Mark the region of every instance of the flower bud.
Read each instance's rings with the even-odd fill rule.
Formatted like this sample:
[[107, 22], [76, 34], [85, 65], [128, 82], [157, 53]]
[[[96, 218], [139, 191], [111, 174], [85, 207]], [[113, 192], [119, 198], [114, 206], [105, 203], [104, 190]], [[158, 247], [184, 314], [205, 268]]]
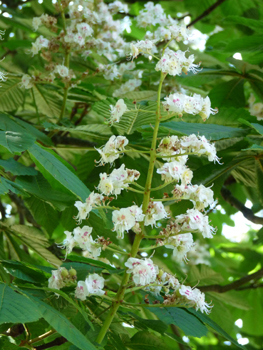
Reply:
[[69, 274], [67, 269], [65, 268], [61, 268], [61, 274], [62, 278], [67, 278]]
[[74, 269], [72, 268], [69, 270], [69, 274], [71, 277], [75, 277], [77, 275], [77, 271]]

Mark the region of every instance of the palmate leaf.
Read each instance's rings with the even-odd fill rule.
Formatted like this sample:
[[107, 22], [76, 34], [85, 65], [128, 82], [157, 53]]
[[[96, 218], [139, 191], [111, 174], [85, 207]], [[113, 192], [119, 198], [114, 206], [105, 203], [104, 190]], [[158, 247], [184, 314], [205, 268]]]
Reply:
[[47, 249], [50, 245], [48, 241], [38, 229], [24, 225], [14, 225], [10, 227], [9, 226], [8, 231], [17, 238], [23, 243], [47, 261], [52, 265], [56, 266], [56, 267], [61, 265], [61, 261]]
[[13, 158], [9, 158], [8, 160], [0, 160], [0, 166], [7, 172], [9, 172], [13, 174], [14, 175], [37, 175], [38, 171], [31, 167], [28, 167], [14, 160]]
[[40, 170], [42, 174], [46, 177], [49, 182], [53, 182], [55, 185], [57, 181], [63, 189], [64, 186], [68, 190], [76, 195], [84, 201], [89, 196], [90, 192], [84, 183], [72, 172], [55, 156], [36, 144], [30, 148], [29, 152], [31, 157]]
[[58, 118], [60, 114], [62, 102], [62, 97], [55, 91], [51, 91], [38, 85], [34, 85], [32, 89], [32, 94], [33, 94], [37, 109], [38, 109], [38, 113], [45, 115], [48, 117], [54, 118], [54, 117]]
[[28, 298], [22, 295], [17, 293], [5, 284], [0, 281], [0, 301], [1, 299], [0, 308], [0, 323], [4, 323], [8, 322], [15, 323], [23, 323], [37, 321], [41, 316], [41, 314], [34, 302], [33, 302]]
[[11, 77], [13, 78], [8, 78], [6, 82], [1, 82], [0, 95], [0, 111], [13, 111], [23, 104], [24, 100], [24, 92], [22, 88], [20, 87], [21, 79], [19, 78], [15, 78]]
[[82, 350], [96, 350], [95, 346], [67, 319], [64, 315], [49, 305], [35, 297], [25, 292], [22, 293], [27, 294], [30, 299], [35, 305], [38, 309], [44, 319], [60, 334], [64, 337], [70, 342], [75, 345]]
[[[131, 134], [138, 128], [144, 125], [149, 124], [154, 124], [156, 119], [155, 110], [156, 112], [156, 103], [151, 102], [147, 105], [137, 104], [135, 109], [135, 107], [132, 100], [125, 99], [125, 103], [130, 111], [126, 113], [120, 118], [120, 122], [114, 124], [114, 126], [120, 134]], [[103, 100], [95, 103], [92, 109], [101, 116], [109, 120], [111, 115], [110, 112], [110, 105], [114, 106], [118, 99], [108, 98], [107, 100]], [[136, 111], [136, 109], [140, 109], [144, 110], [145, 112]]]
[[0, 131], [0, 144], [6, 148], [6, 149], [12, 153], [20, 153], [26, 150], [33, 145], [35, 141], [34, 137], [26, 133], [15, 132], [11, 131]]

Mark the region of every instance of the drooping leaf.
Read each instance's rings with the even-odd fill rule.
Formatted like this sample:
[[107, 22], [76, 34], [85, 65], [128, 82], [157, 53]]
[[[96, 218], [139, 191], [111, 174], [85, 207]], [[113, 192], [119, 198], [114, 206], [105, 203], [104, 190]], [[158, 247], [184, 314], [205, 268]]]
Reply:
[[8, 131], [0, 131], [0, 144], [6, 148], [6, 149], [12, 153], [20, 153], [26, 150], [31, 147], [34, 143], [35, 142], [35, 138], [28, 134], [24, 133]]
[[32, 175], [37, 175], [37, 171], [34, 168], [25, 166], [22, 164], [16, 161], [12, 158], [7, 159], [9, 160], [0, 160], [0, 166], [3, 167], [6, 172], [9, 172], [13, 174], [14, 175], [29, 175], [34, 176]]
[[34, 98], [38, 111], [38, 113], [42, 114], [48, 117], [58, 118], [60, 114], [62, 103], [62, 99], [60, 95], [55, 91], [51, 91], [44, 88], [38, 85], [34, 85], [32, 89], [32, 93], [34, 94]]
[[185, 309], [177, 307], [149, 307], [148, 309], [156, 315], [160, 320], [169, 325], [174, 324], [184, 331], [185, 334], [197, 337], [201, 337], [207, 335], [207, 329], [203, 322], [196, 317], [191, 316]]
[[15, 111], [18, 107], [22, 105], [24, 100], [24, 94], [23, 90], [20, 85], [21, 81], [21, 79], [19, 78], [9, 77], [5, 82], [1, 82], [0, 95], [0, 111]]
[[41, 314], [34, 302], [33, 302], [28, 298], [16, 292], [5, 284], [0, 281], [0, 301], [1, 299], [0, 308], [0, 323], [10, 322], [15, 323], [23, 323], [37, 321], [41, 316]]
[[82, 182], [78, 177], [74, 174], [61, 162], [53, 155], [44, 149], [37, 145], [32, 146], [29, 151], [32, 158], [35, 162], [43, 175], [46, 177], [47, 174], [52, 177], [56, 181], [57, 181], [63, 186], [84, 201], [86, 200], [90, 193], [89, 189]]

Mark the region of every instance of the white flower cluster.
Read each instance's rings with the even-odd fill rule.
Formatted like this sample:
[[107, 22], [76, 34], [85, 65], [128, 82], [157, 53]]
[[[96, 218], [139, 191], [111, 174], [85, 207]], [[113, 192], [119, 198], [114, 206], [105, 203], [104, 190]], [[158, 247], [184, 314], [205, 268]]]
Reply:
[[84, 203], [80, 201], [76, 201], [74, 205], [78, 210], [78, 214], [75, 219], [80, 223], [81, 223], [81, 221], [86, 219], [89, 213], [95, 208], [101, 204], [104, 198], [104, 196], [100, 194], [96, 193], [92, 192], [91, 192], [89, 196]]
[[200, 70], [198, 69], [199, 65], [194, 64], [194, 55], [191, 55], [187, 58], [184, 53], [187, 53], [180, 50], [176, 51], [176, 52], [168, 48], [166, 48], [164, 54], [159, 61], [155, 67], [156, 71], [161, 71], [164, 73], [174, 76], [182, 74], [183, 71], [184, 73], [191, 72], [196, 73]]
[[217, 233], [216, 232], [216, 229], [210, 225], [209, 224], [208, 217], [196, 209], [188, 209], [186, 213], [187, 214], [182, 214], [177, 216], [175, 219], [175, 223], [179, 224], [180, 226], [181, 231], [190, 231], [196, 233], [200, 233], [202, 234], [204, 238], [213, 238], [213, 234]]
[[43, 25], [48, 27], [52, 27], [53, 26], [57, 23], [57, 19], [54, 17], [50, 16], [46, 14], [43, 14], [39, 17], [34, 17], [32, 21], [32, 26], [36, 32], [38, 30], [39, 26]]
[[209, 161], [219, 162], [219, 159], [216, 154], [216, 150], [215, 145], [211, 143], [203, 136], [196, 136], [194, 133], [188, 136], [184, 136], [179, 139], [178, 136], [173, 135], [165, 138], [161, 141], [157, 150], [163, 158], [165, 160], [173, 161], [178, 159], [178, 154], [182, 155], [185, 153], [189, 154], [190, 153], [194, 155], [203, 156], [201, 155], [207, 156]]
[[98, 161], [99, 165], [103, 165], [106, 163], [112, 163], [117, 159], [118, 159], [121, 153], [129, 142], [127, 138], [123, 136], [113, 136], [115, 135], [111, 136], [108, 142], [100, 149], [96, 149], [99, 153], [101, 155], [101, 159]]
[[156, 53], [157, 51], [157, 49], [154, 42], [150, 40], [143, 40], [141, 41], [140, 41], [135, 44], [132, 43], [130, 44], [131, 54], [130, 54], [132, 58], [135, 58], [141, 53], [149, 55], [152, 55]]
[[165, 98], [166, 101], [162, 103], [164, 107], [167, 111], [175, 113], [180, 117], [182, 117], [184, 113], [195, 115], [200, 115], [204, 121], [209, 118], [210, 114], [215, 114], [219, 111], [216, 109], [211, 109], [211, 102], [208, 96], [206, 98], [202, 98], [202, 96], [198, 94], [194, 94], [193, 96], [188, 96], [184, 94], [180, 93], [174, 93]]
[[184, 185], [190, 184], [193, 176], [193, 172], [185, 165], [188, 158], [187, 156], [182, 156], [177, 158], [179, 159], [171, 162], [165, 163], [161, 168], [157, 169], [157, 173], [161, 174], [162, 178], [165, 182], [169, 182], [173, 180], [177, 181], [177, 183], [180, 179], [183, 186]]
[[100, 181], [98, 186], [98, 190], [103, 194], [107, 196], [111, 195], [115, 195], [116, 196], [120, 194], [122, 190], [128, 187], [130, 183], [131, 183], [138, 179], [140, 175], [140, 173], [136, 170], [125, 169], [125, 165], [123, 163], [122, 166], [118, 169], [114, 169], [111, 174], [107, 175], [107, 173], [101, 173], [100, 176]]
[[145, 9], [141, 10], [139, 14], [136, 19], [139, 26], [144, 27], [165, 23], [166, 23], [166, 16], [163, 9], [161, 5], [159, 4], [154, 5], [154, 3], [152, 2], [148, 2], [144, 5]]
[[132, 273], [132, 279], [136, 286], [141, 285], [141, 286], [145, 286], [151, 283], [155, 282], [156, 279], [159, 271], [158, 266], [153, 264], [153, 261], [150, 259], [145, 259], [129, 258], [125, 264], [126, 267], [128, 268], [127, 273]]
[[[178, 42], [183, 41], [188, 39], [190, 35], [190, 31], [186, 26], [184, 23], [177, 24], [176, 21], [173, 20], [174, 23], [169, 23], [169, 20], [165, 26], [161, 26], [157, 28], [157, 29], [152, 35], [148, 32], [146, 33], [151, 36], [156, 40], [159, 41], [167, 40], [165, 41], [171, 40], [175, 40]], [[173, 25], [168, 25], [171, 24]]]
[[104, 295], [105, 291], [101, 290], [104, 288], [104, 278], [95, 273], [93, 274], [88, 275], [88, 277], [84, 280], [86, 281], [78, 281], [77, 286], [75, 292], [75, 297], [83, 301], [89, 296], [95, 295], [100, 296]]
[[113, 94], [113, 97], [118, 97], [127, 93], [133, 91], [142, 84], [142, 81], [139, 79], [130, 79], [125, 83], [120, 86], [120, 88], [115, 90]]
[[252, 93], [248, 101], [249, 103], [249, 111], [251, 115], [257, 117], [257, 120], [263, 120], [263, 103], [260, 102], [256, 103], [255, 102], [255, 98], [253, 94]]
[[66, 286], [76, 285], [75, 284], [76, 278], [76, 270], [71, 268], [68, 272], [67, 268], [61, 267], [57, 270], [53, 270], [51, 271], [52, 275], [51, 276], [48, 280], [48, 288], [54, 289], [58, 289], [58, 290]]
[[[117, 233], [117, 237], [123, 239], [124, 237], [124, 231], [128, 232], [129, 230], [134, 228], [138, 223], [144, 220], [144, 215], [141, 208], [136, 205], [126, 208], [122, 208], [119, 210], [114, 210], [112, 214], [112, 220], [114, 225], [114, 229]], [[137, 227], [134, 229], [137, 230]]]
[[[197, 288], [193, 289], [190, 287], [179, 283], [178, 279], [171, 275], [162, 271], [159, 272], [158, 266], [154, 264], [152, 260], [148, 258], [142, 259], [133, 258], [129, 258], [125, 264], [127, 268], [127, 273], [131, 273], [133, 282], [137, 286], [145, 286], [145, 289], [148, 290], [153, 291], [154, 294], [159, 295], [162, 289], [165, 291], [166, 299], [164, 303], [167, 304], [171, 303], [175, 305], [178, 304], [190, 307], [194, 307], [202, 312], [209, 313], [211, 306], [205, 302], [205, 295], [199, 290]], [[189, 237], [185, 239], [186, 242], [192, 241]], [[169, 294], [170, 288], [173, 290], [173, 294]], [[192, 245], [192, 242], [190, 242], [189, 245]], [[154, 286], [147, 286], [151, 284]]]
[[123, 99], [119, 99], [116, 104], [115, 106], [110, 105], [111, 110], [110, 113], [111, 113], [110, 124], [112, 124], [115, 122], [119, 122], [120, 120], [120, 119], [125, 112], [129, 111], [128, 108]]
[[94, 259], [96, 259], [101, 253], [101, 244], [97, 242], [99, 241], [97, 240], [93, 240], [91, 233], [92, 231], [92, 227], [86, 226], [81, 227], [83, 228], [77, 227], [73, 230], [73, 233], [68, 231], [64, 232], [66, 236], [61, 246], [62, 247], [67, 250], [67, 254], [70, 254], [72, 250], [75, 246], [78, 246], [89, 253], [89, 256]]
[[173, 249], [173, 256], [175, 256], [176, 257], [178, 261], [185, 260], [186, 260], [186, 255], [191, 249], [194, 245], [193, 237], [191, 233], [185, 233], [183, 234], [179, 234], [175, 236], [172, 236], [168, 237], [164, 244], [166, 248]]
[[172, 191], [174, 198], [179, 199], [189, 199], [193, 204], [195, 209], [199, 210], [203, 210], [204, 209], [208, 206], [212, 206], [215, 202], [213, 196], [213, 192], [211, 188], [207, 188], [201, 184], [202, 185], [187, 185], [184, 184], [180, 185], [176, 185], [173, 191]]
[[42, 48], [48, 48], [49, 44], [49, 40], [45, 38], [41, 35], [36, 39], [37, 40], [33, 43], [32, 44], [32, 49], [31, 47], [32, 56], [36, 55]]

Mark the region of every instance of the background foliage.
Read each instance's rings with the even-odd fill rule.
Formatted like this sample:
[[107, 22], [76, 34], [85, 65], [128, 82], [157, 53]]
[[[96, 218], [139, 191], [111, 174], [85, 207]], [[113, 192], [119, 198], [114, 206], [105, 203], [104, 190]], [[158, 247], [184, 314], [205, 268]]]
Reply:
[[[100, 170], [93, 163], [99, 157], [93, 148], [102, 146], [112, 134], [126, 135], [133, 145], [149, 146], [152, 133], [151, 125], [154, 121], [146, 113], [126, 114], [116, 127], [109, 127], [105, 120], [109, 115], [109, 105], [115, 103], [112, 93], [120, 84], [106, 81], [96, 71], [99, 62], [106, 63], [103, 57], [83, 59], [73, 57], [70, 64], [75, 73], [89, 72], [79, 85], [69, 91], [65, 118], [57, 125], [63, 98], [63, 87], [59, 85], [37, 84], [30, 90], [21, 89], [21, 74], [43, 70], [44, 62], [40, 55], [32, 57], [26, 52], [39, 34], [47, 35], [47, 30], [43, 26], [35, 33], [31, 26], [31, 19], [44, 13], [56, 16], [61, 27], [61, 19], [50, 1], [18, 1], [1, 1], [0, 28], [6, 31], [0, 48], [1, 70], [8, 73], [8, 80], [0, 85], [0, 191], [1, 195], [0, 272], [1, 283], [0, 344], [3, 349], [14, 350], [29, 345], [28, 341], [53, 329], [58, 331], [35, 345], [38, 350], [48, 348], [59, 350], [96, 349], [95, 341], [98, 330], [94, 317], [103, 321], [106, 304], [98, 305], [92, 298], [88, 303], [89, 317], [77, 302], [61, 291], [59, 298], [45, 291], [51, 270], [62, 263], [63, 254], [56, 244], [62, 242], [65, 230], [71, 231], [75, 226], [73, 218], [77, 212], [73, 205], [77, 199], [84, 200], [97, 184]], [[168, 308], [160, 310], [147, 308], [132, 312], [121, 306], [119, 316], [112, 325], [108, 338], [100, 347], [107, 350], [114, 349], [212, 349], [235, 348], [239, 345], [231, 338], [248, 338], [247, 349], [261, 349], [263, 345], [262, 323], [263, 319], [263, 268], [263, 230], [250, 230], [244, 238], [236, 231], [238, 243], [230, 241], [221, 234], [224, 223], [235, 228], [231, 216], [239, 211], [252, 222], [262, 226], [263, 218], [258, 214], [263, 208], [263, 123], [250, 114], [248, 99], [252, 92], [259, 103], [263, 98], [263, 3], [257, 0], [185, 1], [159, 1], [164, 9], [174, 18], [198, 19], [192, 27], [206, 35], [205, 49], [200, 51], [197, 42], [191, 50], [202, 63], [203, 70], [196, 75], [190, 74], [171, 79], [190, 91], [209, 96], [213, 107], [218, 107], [219, 113], [204, 123], [200, 117], [186, 116], [162, 124], [158, 136], [200, 134], [214, 141], [223, 165], [210, 164], [199, 158], [190, 159], [190, 167], [195, 170], [194, 182], [212, 186], [220, 207], [210, 214], [211, 223], [219, 229], [213, 240], [198, 239], [210, 254], [206, 264], [193, 265], [191, 260], [182, 268], [165, 249], [157, 249], [154, 258], [155, 262], [183, 280], [187, 276], [187, 283], [206, 292], [206, 298], [213, 300], [214, 308], [209, 318], [191, 309]], [[116, 268], [98, 261], [83, 258], [78, 250], [68, 258], [62, 266], [76, 268], [79, 277], [85, 278], [86, 272], [101, 272], [115, 291], [120, 280], [122, 257], [105, 251], [104, 255]], [[124, 95], [128, 107], [135, 100], [146, 110], [155, 110], [157, 73], [148, 59], [140, 57], [141, 67], [145, 72], [140, 90]], [[112, 232], [108, 218], [92, 213], [87, 222], [93, 225], [95, 234], [103, 235], [127, 250], [133, 239], [132, 233], [120, 242]], [[147, 168], [147, 159], [128, 156], [125, 160], [127, 167], [141, 171], [139, 184], [144, 185]], [[140, 194], [123, 193], [115, 203], [125, 207]], [[145, 31], [134, 24], [132, 32], [126, 35], [126, 40], [141, 40]], [[136, 15], [145, 3], [141, 1], [128, 1], [131, 15]], [[174, 216], [184, 212], [189, 202], [173, 208]], [[143, 301], [143, 294], [129, 297], [132, 302]], [[244, 324], [241, 329], [234, 323], [241, 318]], [[248, 199], [252, 204], [251, 210], [244, 205]], [[236, 53], [242, 54], [242, 60], [233, 58]], [[135, 326], [135, 328], [124, 327], [122, 322]], [[158, 183], [158, 174], [152, 183]], [[179, 42], [182, 50], [187, 46]], [[116, 165], [121, 165], [122, 160], [117, 160]]]

